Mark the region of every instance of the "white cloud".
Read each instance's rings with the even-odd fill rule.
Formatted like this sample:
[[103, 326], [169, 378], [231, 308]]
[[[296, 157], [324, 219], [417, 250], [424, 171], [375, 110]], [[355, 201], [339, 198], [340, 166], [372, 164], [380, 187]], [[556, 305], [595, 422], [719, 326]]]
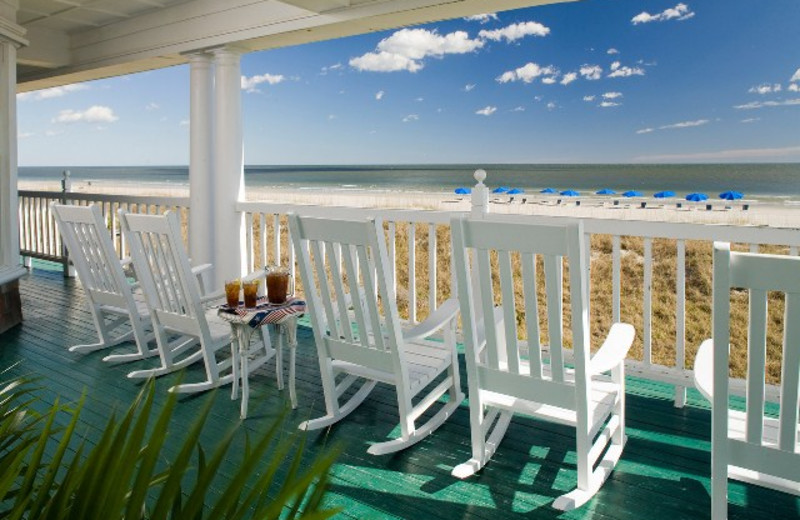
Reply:
[[798, 68], [796, 72], [794, 74], [790, 79], [789, 81], [792, 82], [796, 82], [796, 81], [800, 82], [800, 68]]
[[256, 93], [261, 91], [256, 87], [264, 82], [270, 85], [274, 85], [284, 81], [287, 79], [282, 75], [274, 75], [267, 73], [260, 75], [256, 75], [249, 77], [242, 75], [241, 78], [241, 89], [249, 93]]
[[415, 114], [409, 114], [402, 119], [402, 122], [405, 123], [419, 120], [419, 115]]
[[505, 72], [495, 80], [501, 83], [505, 83], [515, 81], [522, 81], [526, 83], [530, 83], [540, 76], [548, 76], [556, 74], [558, 71], [552, 65], [543, 67], [533, 62], [530, 62], [525, 65], [514, 70]]
[[587, 95], [583, 97], [583, 101], [590, 102], [595, 100], [596, 96], [594, 95]]
[[424, 98], [422, 97], [419, 97], [415, 98], [415, 101], [418, 102], [423, 102], [424, 100]]
[[110, 107], [95, 105], [83, 111], [77, 111], [70, 109], [60, 111], [58, 115], [51, 120], [55, 123], [73, 123], [77, 122], [98, 123], [110, 123], [119, 120]]
[[623, 94], [619, 92], [607, 92], [601, 95], [605, 99], [615, 99], [619, 98], [623, 96]]
[[646, 75], [644, 69], [637, 67], [620, 66], [619, 62], [614, 62], [611, 67], [612, 72], [606, 76], [609, 78], [624, 77], [634, 76], [635, 75], [642, 76]]
[[486, 14], [481, 14], [470, 16], [464, 18], [465, 21], [471, 21], [478, 22], [484, 24], [494, 20], [494, 21], [498, 20], [498, 16], [494, 13], [484, 13]]
[[766, 83], [752, 87], [747, 91], [750, 93], [754, 93], [762, 95], [780, 92], [782, 89], [781, 84], [778, 83], [774, 84], [770, 84]]
[[511, 112], [523, 112], [526, 110], [525, 107], [521, 106], [518, 106], [511, 110]]
[[342, 69], [343, 65], [341, 63], [337, 63], [329, 66], [322, 67], [320, 74], [321, 75], [327, 75], [329, 71], [330, 72]]
[[660, 22], [671, 20], [677, 20], [679, 21], [686, 20], [695, 16], [695, 14], [686, 4], [680, 3], [675, 6], [676, 7], [666, 9], [660, 13], [652, 14], [645, 11], [638, 14], [631, 19], [632, 24], [636, 25], [641, 23]]
[[546, 77], [542, 79], [542, 83], [545, 84], [549, 85], [554, 84], [558, 81], [557, 80], [555, 77]]
[[474, 113], [478, 115], [489, 116], [495, 113], [497, 109], [497, 107], [493, 106], [487, 106], [482, 109], [478, 110]]
[[546, 104], [546, 108], [549, 110], [553, 110], [558, 107], [556, 103], [551, 101]]
[[577, 79], [578, 73], [574, 72], [571, 72], [564, 74], [560, 83], [563, 85], [567, 85]]
[[478, 36], [481, 38], [496, 41], [500, 41], [504, 39], [508, 42], [512, 42], [527, 36], [536, 36], [543, 37], [550, 33], [549, 28], [537, 22], [529, 21], [510, 25], [500, 29], [492, 30], [481, 30]]
[[615, 48], [610, 48], [607, 50], [607, 54], [610, 55], [619, 54], [619, 51]]
[[476, 86], [476, 84], [468, 84], [464, 86], [463, 89], [466, 92], [471, 92]]
[[375, 99], [377, 100], [381, 100], [384, 96], [385, 93], [382, 89], [375, 94]]
[[334, 114], [329, 114], [327, 118], [329, 120], [333, 120], [337, 119], [337, 116]]
[[17, 100], [21, 101], [32, 100], [36, 101], [55, 98], [62, 97], [70, 93], [89, 89], [90, 87], [83, 83], [79, 83], [49, 88], [37, 91], [23, 93], [17, 94]]
[[791, 146], [793, 147], [777, 148], [747, 149], [736, 149], [686, 154], [678, 154], [647, 156], [636, 157], [635, 160], [640, 161], [669, 161], [680, 160], [684, 161], [707, 160], [717, 160], [723, 162], [727, 160], [736, 159], [769, 158], [790, 156], [796, 156], [800, 155], [800, 146]]
[[160, 107], [157, 103], [153, 102], [149, 102], [145, 107], [145, 110], [150, 111], [154, 111], [159, 109]]
[[48, 137], [53, 137], [64, 133], [63, 130], [48, 130], [46, 131], [45, 132], [45, 136]]
[[656, 129], [652, 128], [645, 128], [636, 131], [636, 134], [645, 134], [653, 132]]
[[757, 109], [766, 107], [789, 106], [793, 106], [800, 105], [800, 98], [794, 98], [781, 101], [766, 101], [762, 102], [756, 101], [752, 102], [742, 105], [737, 105], [732, 108], [739, 109]]
[[760, 120], [760, 118], [747, 118], [740, 121], [742, 123], [752, 123]]
[[29, 138], [35, 136], [35, 133], [31, 132], [19, 132], [17, 136], [19, 140], [20, 139], [24, 139]]
[[700, 120], [691, 121], [687, 121], [666, 125], [660, 126], [658, 130], [678, 129], [694, 127], [702, 126], [710, 122], [706, 119], [702, 119]]
[[424, 66], [423, 59], [430, 56], [439, 57], [449, 54], [462, 54], [471, 52], [483, 47], [484, 41], [477, 39], [470, 39], [468, 34], [463, 31], [457, 31], [444, 35], [425, 29], [402, 29], [379, 42], [375, 52], [370, 52], [349, 61], [350, 66], [362, 71], [388, 72], [405, 70], [411, 72], [420, 71]]
[[602, 101], [598, 106], [602, 108], [606, 108], [619, 106], [622, 104], [621, 103], [610, 101]]
[[598, 80], [602, 77], [603, 69], [598, 65], [591, 65], [585, 64], [580, 67], [579, 74], [588, 80]]
[[186, 126], [186, 127], [190, 126], [190, 121], [188, 120], [182, 120], [179, 122], [179, 126]]
[[793, 92], [800, 92], [800, 85], [796, 83], [791, 83], [787, 88], [788, 91]]

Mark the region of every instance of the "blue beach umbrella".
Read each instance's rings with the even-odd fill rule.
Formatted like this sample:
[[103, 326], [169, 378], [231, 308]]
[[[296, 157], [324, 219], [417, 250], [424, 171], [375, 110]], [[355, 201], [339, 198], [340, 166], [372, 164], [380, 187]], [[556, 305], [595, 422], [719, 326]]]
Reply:
[[670, 198], [676, 196], [675, 192], [667, 190], [668, 191], [660, 191], [654, 194], [655, 199], [656, 198]]
[[703, 193], [690, 193], [684, 198], [688, 201], [696, 202], [700, 202], [704, 201], [708, 199], [707, 195]]
[[743, 193], [736, 191], [732, 191], [728, 190], [730, 191], [726, 191], [719, 194], [719, 198], [721, 199], [728, 200], [737, 200], [743, 198]]
[[576, 197], [581, 195], [578, 191], [573, 190], [569, 189], [571, 190], [565, 190], [560, 192], [560, 195], [570, 197]]
[[496, 194], [501, 193], [506, 193], [510, 189], [509, 187], [501, 186], [502, 187], [498, 187], [492, 190], [492, 193]]
[[630, 198], [633, 197], [642, 197], [643, 193], [640, 192], [635, 190], [630, 190], [623, 193], [622, 196]]
[[600, 195], [615, 195], [616, 193], [614, 190], [606, 188], [600, 190], [595, 192], [595, 194]]
[[462, 195], [470, 194], [471, 193], [471, 189], [467, 187], [459, 187], [454, 190], [455, 194]]
[[556, 194], [559, 192], [555, 189], [551, 188], [548, 187], [541, 190], [540, 189], [540, 193], [545, 194]]
[[513, 189], [511, 189], [506, 192], [509, 195], [523, 194], [524, 192], [524, 190], [523, 189], [515, 188]]

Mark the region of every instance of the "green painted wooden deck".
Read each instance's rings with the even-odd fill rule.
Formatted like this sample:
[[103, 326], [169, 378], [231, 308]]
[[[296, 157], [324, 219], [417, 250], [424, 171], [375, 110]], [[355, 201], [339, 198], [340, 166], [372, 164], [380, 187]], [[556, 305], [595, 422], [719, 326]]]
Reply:
[[[672, 404], [673, 387], [629, 377], [627, 399], [629, 440], [618, 467], [594, 499], [578, 510], [564, 513], [551, 509], [553, 499], [576, 485], [574, 434], [567, 428], [516, 416], [493, 460], [478, 476], [462, 481], [450, 476], [451, 468], [470, 457], [468, 411], [466, 403], [435, 433], [412, 448], [391, 456], [374, 457], [365, 453], [370, 442], [391, 437], [397, 423], [393, 389], [379, 386], [359, 409], [332, 429], [308, 433], [308, 451], [314, 452], [339, 443], [344, 449], [335, 466], [327, 501], [344, 508], [339, 518], [477, 519], [524, 518], [669, 519], [709, 517], [710, 414], [706, 403], [692, 390], [687, 408], [677, 409]], [[76, 401], [86, 391], [87, 397], [81, 425], [89, 442], [96, 438], [112, 410], [125, 410], [142, 385], [125, 377], [134, 365], [109, 365], [101, 361], [106, 351], [85, 355], [68, 353], [67, 346], [97, 340], [78, 281], [62, 278], [60, 271], [40, 265], [21, 281], [25, 323], [0, 337], [0, 368], [12, 366], [11, 374], [41, 376], [43, 403], [52, 403], [58, 395], [64, 401]], [[239, 403], [230, 400], [229, 386], [217, 392], [181, 398], [171, 427], [176, 439], [207, 399], [213, 399], [212, 415], [202, 438], [207, 453], [227, 429], [239, 423]], [[242, 448], [246, 432], [251, 437], [263, 432], [288, 403], [288, 391], [277, 391], [274, 362], [269, 363], [251, 378], [251, 413], [237, 431], [236, 446]], [[729, 486], [730, 518], [800, 518], [800, 500], [790, 495], [733, 482]], [[290, 413], [286, 431], [293, 430], [301, 420], [324, 414], [315, 349], [310, 329], [302, 326], [298, 332], [298, 409]], [[163, 400], [176, 376], [168, 375], [157, 380], [158, 397]], [[199, 364], [185, 374], [188, 381], [202, 378]], [[234, 467], [239, 461], [232, 457], [226, 467]], [[224, 468], [218, 478], [227, 478]]]

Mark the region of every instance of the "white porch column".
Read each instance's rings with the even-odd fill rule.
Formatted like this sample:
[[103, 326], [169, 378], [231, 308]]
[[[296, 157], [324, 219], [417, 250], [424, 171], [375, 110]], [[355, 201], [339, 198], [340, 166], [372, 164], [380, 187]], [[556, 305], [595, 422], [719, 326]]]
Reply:
[[241, 107], [240, 50], [228, 47], [213, 50], [215, 67], [214, 114], [214, 202], [213, 206], [215, 243], [213, 255], [215, 268], [214, 279], [214, 287], [221, 288], [225, 278], [240, 276], [245, 270], [243, 249], [245, 245], [245, 235], [244, 216], [236, 212], [236, 201], [244, 199], [243, 148]]
[[23, 39], [24, 29], [0, 16], [0, 266], [16, 268], [19, 264], [20, 257], [19, 250], [17, 177], [17, 134], [16, 103], [16, 62], [17, 48], [28, 43]]
[[212, 56], [206, 53], [197, 53], [189, 56], [190, 70], [190, 153], [189, 174], [190, 196], [189, 229], [189, 243], [190, 255], [194, 265], [214, 262], [215, 240], [214, 219], [214, 198], [215, 186], [212, 172], [214, 154], [213, 125], [214, 107], [212, 95], [213, 85]]

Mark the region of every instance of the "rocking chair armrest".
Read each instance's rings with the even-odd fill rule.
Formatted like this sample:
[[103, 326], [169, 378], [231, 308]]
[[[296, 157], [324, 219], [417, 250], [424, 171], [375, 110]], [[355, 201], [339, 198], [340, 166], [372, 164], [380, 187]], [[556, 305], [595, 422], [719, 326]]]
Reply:
[[207, 263], [206, 264], [202, 264], [192, 267], [191, 270], [194, 275], [197, 276], [205, 272], [210, 270], [212, 268], [213, 264]]
[[624, 323], [614, 323], [611, 328], [603, 344], [591, 359], [589, 368], [592, 375], [596, 375], [604, 373], [614, 368], [619, 365], [624, 361], [631, 346], [635, 335], [635, 330], [632, 325]]
[[453, 298], [446, 301], [427, 317], [428, 318], [414, 327], [403, 332], [403, 339], [406, 341], [412, 341], [424, 338], [431, 335], [434, 332], [440, 329], [457, 315], [459, 310], [459, 303], [457, 299]]
[[693, 374], [695, 385], [702, 395], [711, 402], [713, 402], [713, 378], [714, 374], [713, 367], [713, 339], [706, 339], [699, 348], [696, 355], [693, 370]]
[[259, 269], [252, 272], [241, 278], [243, 282], [266, 277], [267, 273], [267, 269]]

